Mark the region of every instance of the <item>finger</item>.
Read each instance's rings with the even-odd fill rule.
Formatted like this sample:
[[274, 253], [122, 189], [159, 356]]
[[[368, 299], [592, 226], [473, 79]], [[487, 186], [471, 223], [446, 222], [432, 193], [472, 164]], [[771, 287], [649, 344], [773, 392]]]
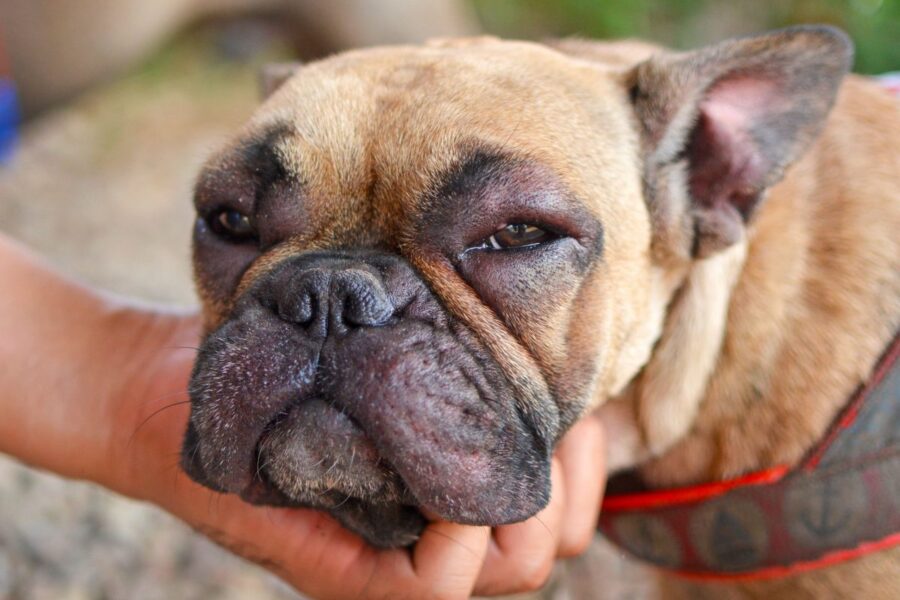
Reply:
[[566, 493], [561, 466], [555, 457], [551, 464], [551, 500], [540, 513], [521, 523], [499, 527], [495, 529], [485, 562], [475, 587], [475, 593], [482, 595], [494, 595], [536, 590], [543, 586], [551, 572], [558, 546]]
[[[347, 577], [333, 577], [337, 590], [323, 595], [327, 598], [352, 598], [356, 600], [396, 598], [401, 591], [407, 597], [424, 597], [450, 600], [465, 599], [470, 597], [487, 549], [490, 533], [488, 527], [474, 527], [438, 521], [431, 523], [426, 527], [412, 551], [401, 549], [378, 551], [367, 547], [368, 551], [359, 555], [355, 564], [347, 564]], [[360, 572], [364, 583], [360, 587]]]
[[466, 526], [436, 520], [426, 527], [412, 552], [402, 549], [374, 552], [374, 561], [366, 560], [359, 567], [365, 569], [365, 584], [350, 594], [348, 587], [344, 587], [344, 597], [352, 597], [358, 600], [396, 598], [401, 591], [407, 596], [450, 600], [465, 599], [470, 597], [487, 549], [490, 535], [490, 528]]
[[606, 481], [605, 446], [604, 430], [598, 417], [588, 416], [574, 425], [561, 441], [556, 454], [562, 466], [566, 488], [566, 504], [563, 515], [558, 551], [558, 557], [569, 557], [578, 555], [585, 551], [595, 536], [600, 512], [600, 505]]
[[436, 520], [428, 525], [414, 548], [412, 560], [417, 580], [421, 590], [429, 592], [431, 597], [451, 599], [470, 597], [487, 552], [490, 538], [490, 528], [467, 526]]

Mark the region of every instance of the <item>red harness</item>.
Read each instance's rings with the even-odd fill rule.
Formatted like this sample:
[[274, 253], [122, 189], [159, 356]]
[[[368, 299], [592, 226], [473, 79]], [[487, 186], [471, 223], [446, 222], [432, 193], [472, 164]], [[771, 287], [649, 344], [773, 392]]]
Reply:
[[[900, 342], [900, 332], [875, 367], [871, 377], [852, 397], [825, 437], [796, 468], [776, 467], [726, 481], [684, 488], [617, 494], [615, 477], [603, 505], [600, 527], [609, 539], [637, 557], [688, 578], [712, 580], [749, 580], [781, 577], [837, 563], [900, 544]], [[628, 475], [617, 482], [628, 487]]]

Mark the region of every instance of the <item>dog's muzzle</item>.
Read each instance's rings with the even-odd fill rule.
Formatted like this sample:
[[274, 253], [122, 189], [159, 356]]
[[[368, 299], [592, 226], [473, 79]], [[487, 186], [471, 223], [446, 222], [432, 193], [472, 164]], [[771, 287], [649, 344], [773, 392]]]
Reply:
[[526, 519], [545, 505], [549, 497], [549, 441], [542, 439], [516, 402], [514, 389], [490, 354], [467, 327], [451, 317], [409, 264], [397, 256], [377, 252], [345, 253], [306, 253], [284, 261], [254, 283], [237, 302], [230, 318], [206, 339], [197, 360], [190, 387], [192, 412], [183, 450], [183, 466], [194, 479], [217, 490], [239, 494], [249, 502], [310, 506], [328, 510], [347, 526], [377, 545], [394, 546], [412, 543], [424, 525], [419, 506], [456, 522], [492, 525]]

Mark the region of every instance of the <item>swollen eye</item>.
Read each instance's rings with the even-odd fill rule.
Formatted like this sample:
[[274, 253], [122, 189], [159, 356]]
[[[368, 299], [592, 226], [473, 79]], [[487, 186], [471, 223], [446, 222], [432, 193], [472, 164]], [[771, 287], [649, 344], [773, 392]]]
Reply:
[[256, 232], [249, 216], [235, 210], [222, 210], [212, 214], [209, 220], [210, 226], [216, 233], [222, 236], [236, 241], [240, 241], [252, 239], [256, 237]]
[[533, 225], [525, 224], [510, 224], [495, 233], [487, 239], [485, 246], [496, 250], [514, 248], [521, 248], [534, 246], [554, 240], [557, 236]]

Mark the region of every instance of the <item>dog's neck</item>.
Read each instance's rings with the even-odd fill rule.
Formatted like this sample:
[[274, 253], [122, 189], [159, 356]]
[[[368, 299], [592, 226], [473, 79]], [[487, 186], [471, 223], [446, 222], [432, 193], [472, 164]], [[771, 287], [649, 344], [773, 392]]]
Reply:
[[[895, 267], [900, 248], [895, 231], [897, 217], [889, 181], [873, 182], [863, 190], [849, 190], [833, 149], [848, 143], [837, 144], [829, 127], [809, 154], [773, 189], [748, 233], [745, 249], [738, 245], [722, 255], [697, 263], [672, 301], [662, 334], [647, 365], [620, 398], [603, 409], [614, 423], [624, 413], [637, 422], [642, 439], [633, 441], [645, 480], [653, 486], [675, 486], [728, 478], [773, 465], [794, 465], [823, 434], [856, 387], [864, 380], [900, 324], [900, 275]], [[844, 154], [842, 169], [854, 170]]]

